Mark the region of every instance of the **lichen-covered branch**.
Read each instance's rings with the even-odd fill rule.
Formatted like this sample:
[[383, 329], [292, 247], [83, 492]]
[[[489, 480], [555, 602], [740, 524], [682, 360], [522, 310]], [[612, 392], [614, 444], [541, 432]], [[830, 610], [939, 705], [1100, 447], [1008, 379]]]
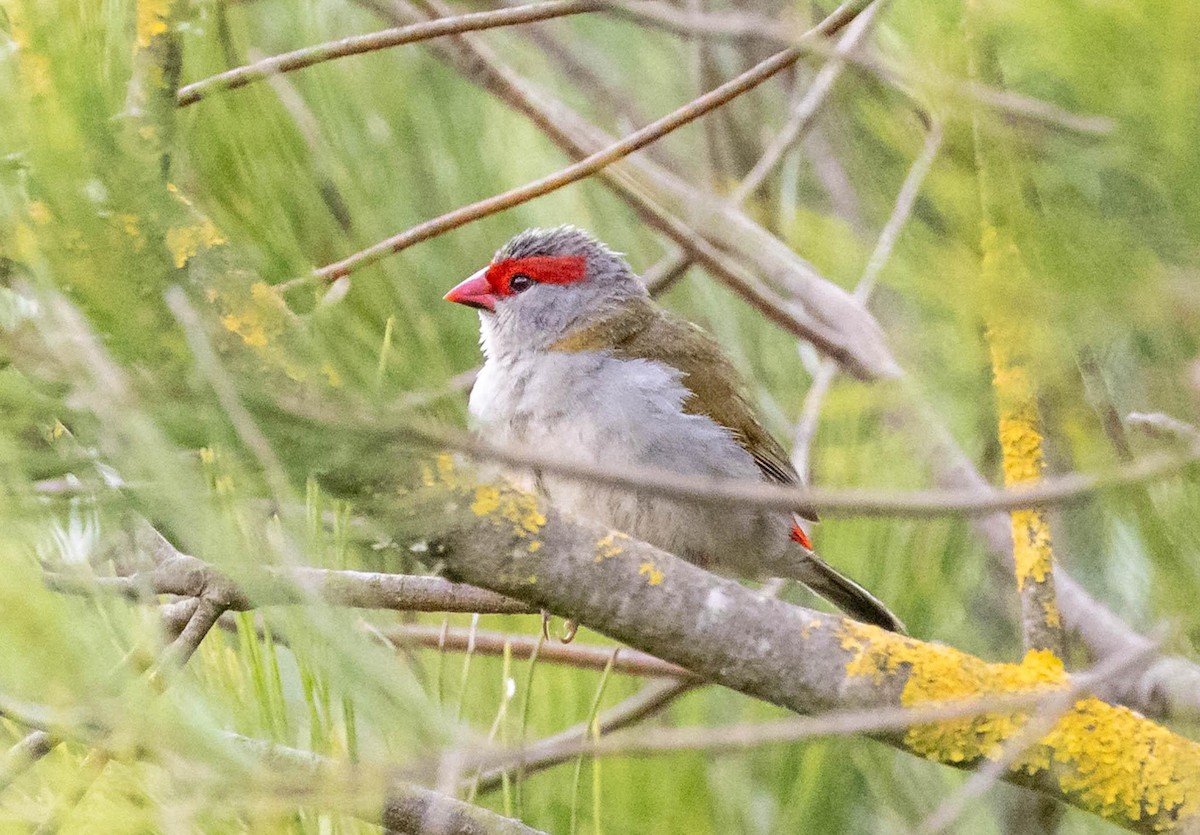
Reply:
[[[987, 340], [991, 355], [1005, 486], [1036, 484], [1041, 479], [1044, 462], [1035, 387], [1028, 364], [1025, 335], [1034, 312], [1023, 298], [1032, 285], [1011, 218], [1016, 208], [1025, 205], [1014, 180], [1012, 155], [997, 138], [986, 135], [977, 112], [972, 121], [982, 230], [980, 271], [982, 286], [990, 304]], [[1048, 520], [1042, 508], [1032, 507], [1013, 509], [1011, 522], [1016, 583], [1021, 602], [1021, 626], [1027, 649], [1047, 649], [1062, 657], [1065, 647], [1060, 613], [1055, 591], [1051, 535]], [[992, 47], [971, 37], [970, 62], [972, 75], [995, 85], [1003, 81]]]
[[[1063, 690], [1071, 685], [1060, 661], [1050, 652], [1030, 651], [1020, 664], [989, 663], [951, 647], [925, 642], [773, 600], [632, 539], [566, 518], [531, 496], [503, 486], [476, 484], [446, 457], [427, 472], [428, 503], [421, 502], [432, 553], [459, 577], [565, 616], [722, 685], [801, 713], [843, 709], [911, 707], [958, 698]], [[1174, 830], [1200, 816], [1200, 746], [1129, 710], [1090, 697], [1078, 699], [1048, 733], [1006, 772], [1005, 779], [1040, 791], [1138, 832]], [[984, 762], [1025, 726], [1026, 714], [997, 711], [980, 717], [925, 725], [881, 738], [917, 756], [967, 769]]]
[[165, 179], [170, 170], [170, 155], [175, 129], [175, 96], [182, 65], [182, 51], [176, 27], [186, 11], [186, 0], [137, 0], [133, 69], [126, 96], [126, 112], [133, 128], [132, 135], [148, 154], [160, 162], [157, 174]]
[[[993, 325], [988, 332], [999, 417], [999, 437], [1002, 450], [1005, 484], [1009, 487], [1034, 483], [1040, 480], [1043, 463], [1042, 438], [1035, 395], [1027, 368], [1011, 351], [1019, 337], [1013, 328]], [[1017, 588], [1020, 596], [1022, 632], [1027, 648], [1049, 650], [1061, 657], [1065, 649], [1060, 614], [1055, 591], [1051, 534], [1045, 511], [1040, 508], [1024, 508], [1011, 511], [1013, 554]], [[1000, 253], [985, 251], [985, 280], [1004, 280], [989, 259], [1001, 257]], [[984, 245], [1001, 246], [993, 239]]]
[[[468, 79], [524, 115], [570, 156], [579, 159], [612, 140], [561, 102], [550, 97], [513, 71], [491, 50], [472, 36], [451, 36], [444, 41], [430, 42], [431, 49]], [[853, 311], [830, 303], [823, 289], [807, 282], [810, 270], [801, 259], [762, 230], [749, 229], [747, 217], [728, 211], [710, 224], [707, 217], [689, 218], [705, 231], [724, 234], [721, 244], [767, 274], [787, 279], [790, 291], [818, 316], [864, 326], [863, 320]], [[1160, 658], [1141, 675], [1130, 675], [1120, 685], [1121, 699], [1142, 709], [1164, 715], [1200, 715], [1200, 668], [1187, 659], [1173, 656]], [[1078, 633], [1095, 657], [1105, 657], [1148, 641], [1093, 597], [1066, 572], [1058, 572], [1059, 600], [1067, 627]], [[931, 437], [924, 406], [915, 403], [898, 416], [911, 428], [916, 441], [928, 447], [941, 484], [957, 493], [987, 489], [987, 482], [950, 436], [939, 428]], [[723, 208], [650, 160], [634, 158], [623, 161], [648, 187], [665, 188], [664, 195], [676, 195], [682, 205], [703, 204], [714, 210]], [[615, 167], [599, 172], [599, 178], [648, 219], [668, 214]], [[1011, 543], [1004, 517], [991, 514], [978, 520], [997, 565], [1011, 566]], [[356, 0], [399, 25], [428, 18], [406, 3], [384, 0]], [[703, 266], [724, 279], [722, 266], [685, 247]], [[980, 87], [975, 91], [993, 99], [1003, 94]], [[1094, 126], [1111, 131], [1111, 124]]]

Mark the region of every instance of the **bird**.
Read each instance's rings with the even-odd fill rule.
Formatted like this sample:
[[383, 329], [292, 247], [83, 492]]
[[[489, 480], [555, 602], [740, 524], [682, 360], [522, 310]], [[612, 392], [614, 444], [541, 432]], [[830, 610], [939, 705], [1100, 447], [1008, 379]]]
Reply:
[[[702, 329], [656, 303], [624, 257], [582, 229], [567, 226], [526, 229], [503, 245], [487, 265], [451, 289], [443, 298], [478, 310], [483, 364], [468, 399], [473, 428], [492, 443], [536, 449], [558, 461], [616, 468], [632, 465], [657, 468], [684, 477], [711, 477], [796, 485], [802, 481], [781, 445], [757, 419], [741, 378], [719, 344]], [[594, 520], [715, 572], [748, 579], [775, 577], [797, 580], [854, 619], [903, 634], [905, 625], [878, 598], [817, 556], [808, 532], [817, 515], [809, 508], [790, 511], [733, 506], [718, 514], [697, 503], [540, 471], [531, 485], [554, 506], [578, 518]]]

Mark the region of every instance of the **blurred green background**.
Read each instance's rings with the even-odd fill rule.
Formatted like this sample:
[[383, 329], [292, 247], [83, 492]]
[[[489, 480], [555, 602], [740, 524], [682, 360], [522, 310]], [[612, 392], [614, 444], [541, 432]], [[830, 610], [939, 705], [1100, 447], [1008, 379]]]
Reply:
[[[0, 42], [0, 256], [0, 695], [111, 723], [114, 754], [106, 763], [71, 741], [16, 777], [0, 796], [0, 829], [23, 832], [43, 823], [71, 832], [373, 831], [336, 804], [290, 795], [219, 734], [221, 729], [376, 765], [421, 765], [452, 740], [505, 739], [538, 738], [586, 719], [603, 683], [602, 709], [637, 691], [639, 680], [522, 661], [382, 649], [363, 629], [405, 617], [316, 606], [263, 610], [266, 627], [286, 644], [258, 640], [252, 615], [239, 616], [237, 633], [216, 631], [161, 695], [141, 675], [160, 642], [152, 610], [111, 597], [65, 597], [42, 586], [42, 565], [83, 571], [131, 510], [148, 515], [182, 547], [233, 574], [286, 558], [332, 567], [415, 571], [407, 550], [353, 531], [354, 504], [319, 487], [324, 465], [410, 473], [418, 458], [338, 460], [339, 433], [298, 425], [261, 392], [334, 391], [361, 402], [423, 402], [419, 413], [462, 426], [466, 397], [447, 383], [479, 362], [476, 317], [440, 297], [523, 227], [571, 223], [591, 230], [645, 271], [668, 247], [601, 183], [589, 180], [406, 250], [352, 276], [346, 297], [322, 305], [319, 289], [266, 290], [433, 216], [541, 176], [569, 162], [529, 121], [465, 80], [421, 43], [338, 61], [209, 98], [161, 122], [130, 111], [137, 10], [130, 0], [4, 0]], [[883, 274], [874, 307], [902, 366], [988, 478], [1001, 480], [984, 324], [1000, 314], [1021, 320], [1045, 426], [1050, 471], [1107, 470], [1122, 464], [1105, 413], [1164, 412], [1194, 423], [1200, 403], [1198, 247], [1200, 240], [1200, 9], [1189, 3], [1008, 3], [895, 0], [882, 15], [871, 44], [945, 128], [947, 139]], [[858, 738], [762, 748], [734, 755], [681, 754], [560, 766], [476, 800], [553, 833], [895, 832], [918, 825], [964, 776]], [[854, 287], [925, 132], [907, 97], [871, 73], [847, 70], [812, 131], [745, 206], [750, 214], [844, 288]], [[480, 35], [504, 62], [615, 135], [669, 111], [768, 53], [761, 42], [695, 41], [599, 13]], [[1200, 496], [1194, 474], [1076, 504], [1054, 516], [1055, 557], [1137, 629], [1168, 623], [1166, 649], [1194, 656], [1200, 583]], [[817, 547], [892, 606], [915, 634], [1001, 661], [1020, 658], [1014, 599], [989, 578], [985, 551], [964, 520], [827, 519]], [[368, 8], [341, 0], [198, 2], [171, 24], [181, 49], [183, 81], [194, 81], [257, 57], [392, 25]], [[715, 334], [747, 377], [769, 428], [789, 441], [816, 358], [696, 267], [662, 299]], [[931, 484], [927, 463], [894, 421], [895, 389], [837, 378], [812, 445], [813, 479], [823, 486], [914, 488]], [[689, 183], [727, 194], [785, 120], [794, 91], [812, 82], [814, 60], [663, 140], [660, 152]], [[202, 374], [162, 294], [183, 285], [286, 471], [287, 495], [277, 495]], [[1030, 273], [989, 289], [980, 280], [980, 199], [972, 121], [1009, 163], [1002, 201]], [[946, 79], [968, 82], [972, 47], [996, 55], [1007, 90], [1114, 123], [1105, 135], [1085, 134], [948, 94]], [[113, 390], [95, 353], [54, 340], [27, 288], [54, 288], [75, 304], [129, 389]], [[782, 711], [709, 687], [683, 697], [653, 723], [722, 725], [781, 716]], [[957, 831], [999, 833], [1018, 793], [1002, 786], [972, 805]], [[801, 31], [831, 8], [768, 1], [696, 6], [786, 18]], [[580, 83], [531, 31], [550, 38], [607, 84], [608, 95]], [[537, 617], [486, 617], [482, 627], [534, 635]], [[266, 522], [265, 500], [299, 506], [299, 524]], [[1099, 819], [1070, 811], [1061, 832], [1106, 832]], [[1169, 442], [1129, 432], [1135, 454], [1171, 448]], [[119, 472], [128, 489], [105, 489], [98, 467]], [[4, 745], [24, 736], [23, 725], [0, 719]], [[157, 148], [169, 150], [171, 192], [163, 187]], [[83, 486], [51, 493], [69, 475]]]

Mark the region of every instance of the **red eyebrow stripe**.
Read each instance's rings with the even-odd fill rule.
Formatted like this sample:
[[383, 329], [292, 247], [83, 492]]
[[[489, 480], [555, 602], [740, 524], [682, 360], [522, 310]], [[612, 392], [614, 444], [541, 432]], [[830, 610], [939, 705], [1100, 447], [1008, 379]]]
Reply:
[[507, 259], [493, 263], [487, 270], [486, 278], [495, 293], [499, 295], [510, 295], [509, 283], [513, 275], [524, 273], [543, 284], [568, 284], [582, 280], [586, 272], [586, 259], [582, 256], [529, 256], [523, 258]]

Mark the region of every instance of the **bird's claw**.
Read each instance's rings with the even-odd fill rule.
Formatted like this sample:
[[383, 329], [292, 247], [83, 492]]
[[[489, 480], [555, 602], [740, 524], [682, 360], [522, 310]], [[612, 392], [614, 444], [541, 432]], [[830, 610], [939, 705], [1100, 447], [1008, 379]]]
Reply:
[[[565, 619], [563, 631], [559, 636], [560, 643], [569, 644], [574, 640], [578, 630], [578, 623], [573, 619]], [[543, 640], [550, 640], [549, 624], [552, 616], [550, 612], [543, 609], [541, 612], [541, 628]]]

